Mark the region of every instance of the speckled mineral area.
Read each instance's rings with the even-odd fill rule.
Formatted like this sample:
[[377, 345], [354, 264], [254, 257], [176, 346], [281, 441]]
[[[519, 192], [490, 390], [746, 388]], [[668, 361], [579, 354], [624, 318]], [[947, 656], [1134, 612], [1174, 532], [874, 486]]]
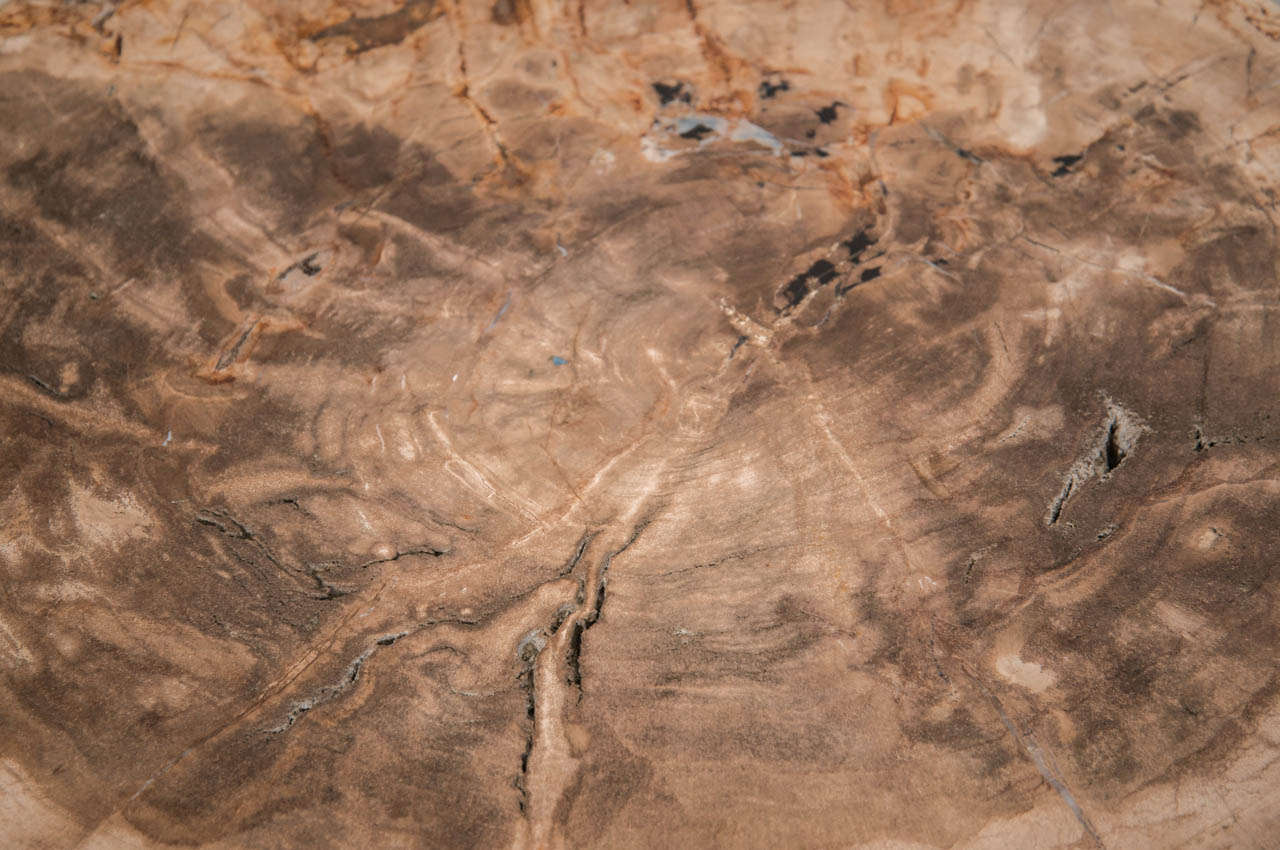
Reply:
[[232, 0], [0, 3], [0, 846], [11, 848], [1098, 848], [1275, 848], [1280, 846], [1280, 281], [1280, 6], [1266, 0], [756, 2], [736, 0]]

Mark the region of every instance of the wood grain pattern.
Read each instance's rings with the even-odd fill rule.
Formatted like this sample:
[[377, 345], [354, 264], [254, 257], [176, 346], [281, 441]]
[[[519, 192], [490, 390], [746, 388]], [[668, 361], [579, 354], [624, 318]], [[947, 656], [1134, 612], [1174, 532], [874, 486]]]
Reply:
[[24, 848], [518, 847], [1265, 848], [1280, 846], [1280, 611], [1277, 216], [1280, 158], [1280, 10], [1261, 2], [646, 2], [240, 1], [0, 5], [0, 658], [0, 844]]

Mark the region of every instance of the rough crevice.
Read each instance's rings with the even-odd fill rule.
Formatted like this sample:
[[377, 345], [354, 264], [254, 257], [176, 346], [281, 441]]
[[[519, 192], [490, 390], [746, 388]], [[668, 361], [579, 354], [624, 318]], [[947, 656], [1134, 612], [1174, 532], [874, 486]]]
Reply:
[[1117, 435], [1119, 424], [1117, 418], [1113, 416], [1108, 424], [1103, 450], [1106, 473], [1109, 473], [1118, 467], [1127, 454], [1125, 447], [1121, 443]]
[[581, 560], [586, 550], [596, 535], [596, 532], [586, 531], [580, 539], [572, 556], [561, 569], [558, 575], [559, 579], [565, 577], [571, 574]]
[[658, 80], [651, 85], [659, 100], [660, 105], [664, 106], [677, 101], [687, 104], [691, 104], [693, 100], [692, 88], [682, 80], [676, 80], [668, 84]]
[[1053, 157], [1053, 161], [1057, 167], [1050, 175], [1054, 177], [1061, 177], [1071, 173], [1071, 168], [1077, 163], [1083, 159], [1083, 154], [1077, 155], [1065, 155]]
[[598, 570], [593, 596], [589, 597], [589, 604], [584, 614], [574, 620], [566, 652], [566, 666], [568, 670], [566, 681], [577, 689], [579, 701], [582, 696], [582, 677], [580, 661], [581, 657], [583, 636], [601, 617], [607, 589], [609, 569], [613, 559], [624, 552], [633, 545], [648, 524], [648, 519], [637, 524], [628, 538], [619, 548], [605, 555]]
[[807, 269], [795, 277], [778, 292], [779, 296], [785, 302], [785, 306], [778, 310], [783, 313], [795, 307], [811, 292], [836, 279], [839, 275], [837, 268], [832, 262], [826, 259], [818, 259]]
[[[226, 537], [247, 542], [255, 548], [278, 570], [296, 582], [298, 578], [298, 571], [289, 568], [247, 524], [237, 519], [228, 512], [216, 509], [205, 508], [200, 510], [195, 517], [197, 523], [214, 529]], [[314, 586], [313, 590], [319, 592], [309, 594], [314, 598], [324, 600], [339, 598], [352, 592], [328, 582], [321, 574], [328, 570], [345, 566], [337, 561], [323, 561], [302, 564], [301, 570]], [[426, 544], [398, 550], [391, 556], [371, 559], [356, 566], [361, 569], [415, 555], [438, 557], [448, 554], [448, 550], [441, 550]], [[302, 511], [296, 500], [286, 499], [282, 502], [291, 502]], [[237, 553], [233, 553], [242, 561], [249, 562]]]
[[237, 519], [228, 512], [216, 509], [206, 508], [198, 511], [195, 517], [197, 523], [217, 530], [220, 534], [233, 540], [240, 540], [249, 543], [255, 548], [276, 568], [291, 579], [296, 579], [296, 574], [285, 566], [260, 537], [244, 523]]
[[1107, 480], [1132, 452], [1141, 436], [1148, 429], [1135, 414], [1109, 399], [1106, 404], [1106, 419], [1103, 424], [1100, 435], [1085, 453], [1071, 468], [1065, 477], [1058, 493], [1051, 501], [1045, 517], [1045, 524], [1051, 527], [1058, 524], [1069, 499], [1080, 490], [1083, 485], [1092, 479]]
[[1057, 523], [1061, 515], [1062, 509], [1070, 495], [1074, 486], [1074, 479], [1069, 477], [1065, 482], [1062, 489], [1051, 503], [1049, 513], [1047, 520], [1047, 525], [1053, 525]]
[[521, 757], [519, 770], [513, 784], [518, 793], [518, 806], [522, 815], [527, 814], [528, 798], [527, 784], [530, 758], [533, 751], [536, 728], [536, 714], [537, 708], [534, 679], [535, 666], [538, 658], [547, 643], [547, 637], [542, 629], [537, 629], [525, 636], [517, 646], [517, 656], [521, 662], [521, 669], [517, 676], [518, 684], [525, 693], [527, 733]]
[[[537, 695], [535, 682], [537, 661], [549, 642], [576, 611], [572, 605], [562, 605], [556, 610], [548, 627], [536, 629], [525, 635], [517, 645], [516, 654], [521, 666], [516, 678], [525, 695], [526, 705], [526, 720], [528, 729], [520, 761], [520, 769], [513, 783], [518, 793], [518, 803], [521, 814], [526, 814], [528, 805], [528, 783], [529, 763], [534, 747], [537, 718]], [[580, 558], [595, 533], [588, 533], [580, 543], [574, 561]]]
[[56, 389], [52, 386], [35, 375], [27, 374], [25, 376], [28, 381], [39, 390], [50, 397], [61, 401], [66, 400], [67, 396]]
[[323, 687], [313, 696], [293, 703], [283, 721], [276, 726], [263, 731], [269, 734], [279, 734], [291, 728], [303, 714], [338, 697], [357, 683], [364, 665], [378, 648], [389, 646], [411, 632], [407, 630], [383, 636], [375, 640], [374, 644], [354, 658], [342, 676], [336, 683]]
[[288, 266], [277, 276], [277, 280], [283, 280], [291, 273], [296, 270], [301, 272], [308, 277], [312, 277], [320, 273], [324, 269], [316, 262], [320, 252], [313, 252], [296, 262]]

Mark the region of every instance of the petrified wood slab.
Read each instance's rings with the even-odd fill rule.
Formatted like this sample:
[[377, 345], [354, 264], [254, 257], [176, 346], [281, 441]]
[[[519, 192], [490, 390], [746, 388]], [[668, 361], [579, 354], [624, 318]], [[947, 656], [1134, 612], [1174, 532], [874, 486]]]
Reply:
[[484, 847], [1265, 848], [1280, 846], [1278, 307], [1276, 214], [1280, 139], [1280, 9], [1267, 2], [806, 3], [252, 2], [0, 6], [0, 410], [4, 431], [0, 504], [0, 843], [7, 847]]

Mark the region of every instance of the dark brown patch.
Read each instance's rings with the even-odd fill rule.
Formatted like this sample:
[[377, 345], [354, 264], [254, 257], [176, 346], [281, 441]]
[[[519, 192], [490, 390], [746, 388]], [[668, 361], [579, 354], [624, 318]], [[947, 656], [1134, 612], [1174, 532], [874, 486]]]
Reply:
[[382, 15], [365, 17], [354, 16], [340, 23], [326, 27], [308, 36], [310, 40], [344, 39], [349, 42], [347, 52], [353, 55], [377, 48], [401, 43], [406, 37], [444, 13], [433, 0], [410, 0], [394, 12]]

